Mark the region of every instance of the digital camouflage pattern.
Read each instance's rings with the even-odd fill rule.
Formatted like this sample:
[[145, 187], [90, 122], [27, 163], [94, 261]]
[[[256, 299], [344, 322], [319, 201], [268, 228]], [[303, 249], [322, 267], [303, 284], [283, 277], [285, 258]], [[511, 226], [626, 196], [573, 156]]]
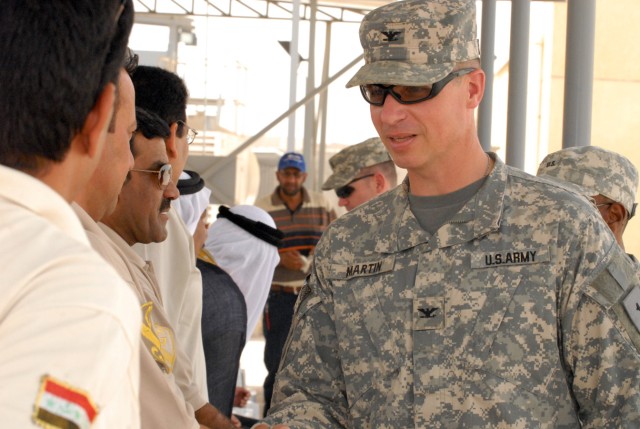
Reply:
[[347, 88], [364, 84], [386, 84], [420, 86], [429, 85], [442, 79], [452, 71], [456, 63], [479, 58], [480, 51], [476, 33], [476, 13], [474, 0], [445, 0], [435, 1], [413, 0], [391, 3], [373, 10], [364, 17], [360, 27], [360, 41], [364, 51], [365, 64], [347, 84]]
[[623, 205], [628, 213], [633, 213], [636, 202], [636, 193], [638, 185], [638, 172], [634, 165], [625, 157], [617, 153], [595, 146], [582, 146], [563, 149], [545, 156], [538, 169], [537, 176], [546, 177], [568, 183], [576, 187], [579, 192], [588, 197], [593, 197], [599, 194], [604, 196]]
[[357, 144], [346, 147], [331, 157], [329, 161], [333, 173], [322, 185], [322, 190], [332, 190], [346, 185], [354, 179], [361, 169], [367, 167], [392, 160], [380, 138], [374, 137]]
[[268, 424], [284, 423], [295, 429], [322, 428], [387, 429], [410, 428], [640, 428], [640, 287], [629, 260], [619, 247], [595, 208], [583, 196], [567, 192], [564, 187], [508, 167], [494, 155], [495, 168], [477, 194], [433, 236], [421, 229], [408, 204], [409, 182], [338, 218], [329, 226], [316, 248], [313, 271], [298, 300], [294, 320], [278, 374]]

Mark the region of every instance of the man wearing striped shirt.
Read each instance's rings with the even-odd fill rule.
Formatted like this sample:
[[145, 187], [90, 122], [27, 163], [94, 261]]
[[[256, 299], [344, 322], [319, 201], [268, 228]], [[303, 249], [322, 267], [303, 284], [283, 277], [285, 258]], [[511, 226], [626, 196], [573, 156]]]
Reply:
[[299, 292], [310, 269], [311, 257], [317, 243], [328, 224], [336, 218], [335, 211], [321, 193], [309, 191], [303, 185], [307, 177], [305, 161], [301, 154], [293, 152], [283, 154], [279, 161], [276, 176], [279, 184], [273, 192], [256, 201], [255, 205], [267, 211], [273, 218], [277, 227], [285, 233], [280, 253], [280, 262], [275, 270], [269, 295], [263, 315], [263, 330], [265, 338], [264, 360], [268, 373], [264, 383], [265, 416], [270, 406], [273, 386], [281, 355], [291, 324], [294, 306]]

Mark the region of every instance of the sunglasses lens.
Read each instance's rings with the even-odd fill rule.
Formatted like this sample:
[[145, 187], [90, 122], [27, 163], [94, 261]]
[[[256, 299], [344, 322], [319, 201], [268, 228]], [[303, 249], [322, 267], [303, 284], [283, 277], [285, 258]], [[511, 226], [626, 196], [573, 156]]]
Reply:
[[391, 89], [402, 101], [402, 102], [411, 103], [422, 101], [432, 98], [431, 96], [432, 90], [432, 86], [396, 86]]
[[339, 198], [347, 198], [353, 193], [354, 189], [352, 186], [346, 186], [341, 187], [335, 190], [336, 194]]
[[386, 95], [386, 90], [384, 86], [373, 84], [369, 84], [360, 86], [361, 92], [366, 101], [374, 105], [381, 105], [384, 103], [384, 99]]

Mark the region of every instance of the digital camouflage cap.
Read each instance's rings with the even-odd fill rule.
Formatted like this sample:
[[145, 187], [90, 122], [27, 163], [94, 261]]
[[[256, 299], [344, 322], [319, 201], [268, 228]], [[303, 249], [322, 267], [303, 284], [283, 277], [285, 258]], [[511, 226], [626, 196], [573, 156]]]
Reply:
[[568, 183], [582, 194], [588, 197], [601, 195], [623, 205], [630, 216], [634, 213], [637, 187], [638, 187], [638, 172], [634, 165], [625, 156], [594, 146], [583, 146], [563, 149], [545, 156], [538, 169], [537, 176], [546, 177]]
[[331, 157], [329, 161], [333, 174], [326, 180], [322, 186], [322, 190], [329, 190], [338, 188], [344, 186], [353, 180], [362, 168], [371, 166], [388, 161], [392, 160], [380, 138], [375, 137], [345, 148]]
[[374, 10], [365, 16], [360, 27], [360, 39], [364, 52], [365, 64], [345, 86], [350, 87], [366, 84], [381, 84], [419, 86], [428, 85], [441, 80], [453, 70], [456, 63], [479, 58], [480, 54], [477, 32], [475, 0], [411, 0], [391, 3]]

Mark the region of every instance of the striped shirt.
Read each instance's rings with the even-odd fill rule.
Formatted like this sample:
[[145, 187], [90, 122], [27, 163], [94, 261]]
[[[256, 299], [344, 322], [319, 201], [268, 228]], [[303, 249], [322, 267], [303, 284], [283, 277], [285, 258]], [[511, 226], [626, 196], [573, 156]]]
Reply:
[[[322, 234], [330, 222], [337, 217], [334, 209], [321, 193], [309, 191], [303, 187], [302, 191], [303, 199], [302, 204], [292, 211], [279, 196], [279, 187], [276, 187], [273, 193], [265, 196], [256, 201], [255, 205], [267, 211], [272, 217], [276, 225], [284, 234], [283, 244], [279, 252], [296, 250], [305, 256], [311, 255]], [[274, 272], [273, 283], [289, 286], [302, 286], [307, 272], [290, 270], [278, 264]]]

